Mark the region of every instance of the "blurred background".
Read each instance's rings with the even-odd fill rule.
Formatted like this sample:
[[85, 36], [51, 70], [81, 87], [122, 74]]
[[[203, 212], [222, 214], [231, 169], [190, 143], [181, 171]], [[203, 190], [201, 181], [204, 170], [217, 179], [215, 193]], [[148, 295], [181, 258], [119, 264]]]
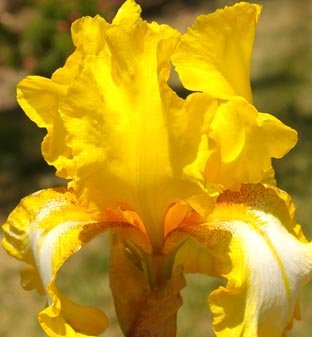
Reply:
[[[15, 91], [17, 82], [27, 74], [50, 76], [54, 70], [63, 65], [66, 58], [73, 50], [70, 34], [71, 23], [80, 16], [100, 14], [110, 21], [123, 0], [0, 0], [0, 217], [1, 223], [23, 196], [46, 187], [59, 185], [65, 183], [54, 177], [54, 170], [43, 162], [39, 146], [44, 133], [28, 120], [16, 104]], [[272, 114], [299, 131], [299, 144], [286, 158], [275, 163], [279, 186], [289, 192], [295, 200], [298, 220], [303, 226], [308, 237], [312, 238], [312, 41], [312, 0], [262, 0], [263, 12], [258, 27], [252, 66], [252, 84], [256, 106], [261, 111]], [[97, 239], [66, 264], [61, 272], [60, 287], [81, 303], [95, 305], [106, 311], [112, 324], [105, 336], [116, 337], [121, 336], [115, 316], [106, 273], [108, 261], [107, 238], [103, 236]], [[45, 305], [45, 300], [33, 292], [27, 293], [19, 287], [18, 264], [0, 248], [0, 337], [30, 336], [35, 337], [44, 336], [37, 323], [36, 315]], [[217, 281], [204, 276], [193, 275], [187, 277], [188, 287], [183, 291], [184, 305], [179, 312], [178, 337], [213, 336], [210, 326], [211, 317], [207, 304], [207, 294], [218, 285]], [[207, 13], [234, 1], [212, 0], [137, 0], [143, 6], [143, 18], [170, 24], [184, 32], [199, 13]], [[303, 294], [302, 309], [303, 321], [297, 322], [289, 336], [311, 337], [312, 325], [312, 286], [307, 286]]]

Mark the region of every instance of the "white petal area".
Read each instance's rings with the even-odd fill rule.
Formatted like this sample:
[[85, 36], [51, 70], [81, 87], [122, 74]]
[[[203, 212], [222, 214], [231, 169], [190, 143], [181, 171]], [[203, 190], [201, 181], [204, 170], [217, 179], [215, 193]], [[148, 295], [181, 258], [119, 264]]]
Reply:
[[[251, 336], [276, 337], [282, 336], [281, 332], [285, 331], [291, 325], [302, 286], [307, 282], [312, 270], [311, 247], [309, 244], [302, 243], [289, 233], [276, 218], [269, 214], [259, 211], [254, 213], [264, 225], [260, 227], [253, 227], [248, 223], [240, 221], [236, 221], [228, 224], [224, 223], [224, 229], [228, 229], [237, 239], [240, 243], [245, 262], [244, 270], [246, 293], [245, 313], [244, 318], [246, 324], [243, 328], [242, 332], [247, 328], [248, 332]], [[232, 336], [229, 332], [227, 336]]]
[[137, 222], [137, 218], [129, 211], [122, 212], [118, 209], [95, 214], [87, 212], [80, 204], [72, 190], [64, 188], [57, 188], [43, 190], [25, 197], [11, 214], [3, 227], [5, 234], [2, 244], [6, 251], [14, 257], [26, 263], [28, 267], [21, 272], [22, 279], [21, 283], [26, 290], [37, 289], [41, 294], [47, 296], [48, 306], [38, 314], [38, 319], [42, 327], [49, 337], [65, 336], [70, 337], [95, 337], [102, 333], [108, 326], [108, 321], [106, 315], [98, 309], [86, 306], [80, 306], [64, 296], [56, 287], [56, 281], [59, 270], [70, 257], [96, 236], [108, 230], [118, 231], [120, 237], [125, 237], [146, 253], [150, 252], [150, 244]]
[[254, 211], [254, 213], [264, 224], [261, 229], [269, 242], [274, 248], [275, 254], [279, 256], [279, 267], [283, 266], [284, 278], [288, 277], [288, 282], [290, 293], [294, 293], [295, 289], [294, 284], [299, 285], [297, 281], [304, 282], [308, 281], [311, 273], [312, 267], [311, 244], [304, 243], [298, 240], [297, 238], [290, 234], [277, 218], [269, 214], [259, 211]]
[[[75, 221], [66, 221], [68, 222], [61, 223], [56, 227], [51, 230], [45, 235], [43, 230], [33, 230], [30, 241], [32, 245], [32, 249], [34, 253], [34, 257], [40, 273], [43, 285], [46, 289], [53, 279], [56, 272], [53, 269], [53, 259], [55, 248], [57, 244], [65, 234], [69, 231], [73, 230], [74, 228], [78, 229], [85, 225], [85, 222]], [[77, 252], [82, 246], [82, 244], [76, 247]], [[87, 225], [90, 225], [91, 223], [96, 224], [96, 222], [91, 222]], [[50, 297], [48, 301], [51, 301]]]
[[22, 272], [22, 284], [26, 290], [36, 288], [39, 292], [46, 295], [48, 300], [48, 307], [38, 314], [39, 322], [47, 334], [52, 337], [63, 336], [88, 337], [97, 336], [106, 329], [108, 323], [105, 314], [97, 309], [76, 304], [69, 300], [58, 291], [55, 284], [57, 273], [65, 261], [96, 235], [106, 230], [107, 226], [96, 221], [93, 215], [89, 214], [81, 208], [72, 192], [64, 188], [58, 189], [49, 189], [38, 192], [25, 198], [21, 202], [11, 214], [3, 227], [5, 234], [2, 244], [9, 254], [29, 264], [27, 271]]
[[[218, 276], [226, 279], [227, 283], [211, 293], [209, 297], [209, 303], [214, 316], [213, 327], [217, 337], [285, 337], [287, 330], [291, 328], [294, 318], [300, 319], [299, 302], [301, 292], [303, 287], [312, 277], [312, 245], [306, 241], [298, 225], [294, 221], [294, 207], [288, 195], [272, 186], [259, 185], [243, 185], [240, 191], [236, 192], [226, 191], [218, 199], [214, 210], [205, 223], [197, 226], [189, 226], [181, 227], [176, 230], [177, 236], [181, 240], [181, 234], [187, 234], [190, 239], [187, 244], [188, 254], [182, 248], [178, 256], [180, 262], [184, 258], [186, 271], [193, 272], [203, 272], [214, 276]], [[203, 252], [197, 248], [199, 243], [207, 252], [198, 256], [200, 263], [195, 262], [191, 241], [195, 241], [194, 251]], [[177, 240], [172, 233], [170, 240]]]

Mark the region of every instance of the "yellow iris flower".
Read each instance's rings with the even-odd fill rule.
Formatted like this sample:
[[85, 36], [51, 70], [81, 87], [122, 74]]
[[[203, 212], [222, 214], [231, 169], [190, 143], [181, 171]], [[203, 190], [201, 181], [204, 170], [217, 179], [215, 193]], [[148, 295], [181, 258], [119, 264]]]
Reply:
[[[27, 77], [18, 84], [18, 101], [26, 113], [39, 127], [48, 129], [41, 148], [45, 160], [56, 168], [58, 176], [68, 179], [68, 187], [42, 190], [23, 199], [4, 224], [3, 246], [10, 255], [25, 262], [28, 267], [21, 272], [23, 288], [35, 289], [47, 297], [48, 305], [38, 316], [41, 325], [48, 336], [98, 336], [109, 325], [105, 314], [94, 308], [78, 305], [63, 295], [56, 287], [57, 273], [66, 260], [93, 238], [105, 231], [112, 232], [109, 276], [118, 319], [125, 336], [175, 337], [176, 331], [176, 315], [181, 303], [180, 291], [185, 285], [183, 273], [203, 273], [226, 279], [227, 283], [210, 294], [209, 303], [213, 316], [213, 327], [217, 337], [282, 337], [292, 324], [293, 318], [299, 318], [298, 300], [303, 285], [311, 279], [312, 265], [312, 248], [294, 219], [294, 206], [289, 196], [275, 186], [271, 159], [283, 157], [296, 143], [297, 133], [269, 114], [258, 112], [252, 103], [249, 68], [256, 24], [261, 10], [257, 4], [241, 3], [199, 17], [184, 35], [168, 26], [142, 20], [139, 7], [134, 0], [126, 0], [110, 25], [101, 16], [80, 18], [72, 25], [72, 37], [76, 48], [63, 67], [57, 70], [50, 79], [34, 76]], [[179, 98], [167, 83], [172, 63], [175, 67], [184, 87], [194, 92], [185, 99]]]

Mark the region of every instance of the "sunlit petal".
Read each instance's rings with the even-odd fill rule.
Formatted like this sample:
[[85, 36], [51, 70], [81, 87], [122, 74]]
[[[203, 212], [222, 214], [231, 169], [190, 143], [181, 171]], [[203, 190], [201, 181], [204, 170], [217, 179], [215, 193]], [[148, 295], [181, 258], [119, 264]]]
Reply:
[[174, 64], [184, 86], [190, 90], [207, 92], [211, 96], [223, 99], [227, 99], [233, 96], [242, 96], [252, 103], [252, 97], [250, 85], [250, 66], [251, 54], [254, 40], [255, 28], [261, 9], [259, 5], [251, 4], [242, 2], [230, 7], [226, 7], [208, 15], [200, 15], [194, 24], [183, 37], [181, 43], [174, 56]]
[[71, 177], [73, 173], [72, 160], [72, 151], [66, 144], [66, 133], [63, 122], [57, 112], [60, 100], [62, 100], [66, 93], [66, 87], [48, 79], [37, 76], [29, 76], [20, 82], [17, 91], [17, 100], [28, 116], [31, 119], [41, 128], [46, 128], [48, 132], [42, 144], [42, 152], [45, 159], [49, 164], [53, 165], [57, 168], [59, 176], [66, 178]]
[[[48, 130], [41, 147], [45, 160], [56, 168], [58, 175], [69, 180], [67, 188], [44, 190], [24, 198], [7, 220], [3, 245], [9, 254], [26, 263], [27, 267], [21, 272], [23, 288], [36, 289], [48, 299], [48, 307], [38, 314], [41, 326], [49, 336], [95, 337], [104, 331], [108, 324], [105, 314], [95, 308], [80, 306], [64, 296], [56, 287], [57, 274], [65, 261], [97, 235], [107, 230], [113, 231], [109, 274], [116, 312], [125, 336], [175, 337], [177, 311], [182, 304], [180, 292], [185, 285], [183, 272], [199, 272], [225, 279], [227, 283], [213, 292], [209, 300], [214, 317], [213, 326], [218, 337], [281, 337], [295, 318], [299, 318], [298, 301], [302, 286], [311, 278], [312, 262], [312, 249], [294, 219], [294, 206], [287, 194], [270, 185], [275, 183], [271, 159], [283, 157], [297, 142], [297, 133], [269, 114], [259, 113], [253, 105], [250, 84], [250, 60], [256, 24], [262, 7], [242, 2], [209, 15], [199, 17], [184, 36], [169, 26], [146, 22], [141, 17], [141, 7], [133, 0], [126, 0], [111, 23], [100, 17], [83, 17], [72, 24], [72, 38], [76, 48], [63, 67], [57, 70], [50, 79], [30, 75], [19, 83], [17, 95], [18, 101], [27, 114], [38, 126]], [[195, 91], [183, 99], [167, 84], [173, 62], [185, 88]]]
[[[178, 255], [177, 261], [186, 261], [185, 266], [188, 272], [202, 272], [227, 279], [226, 287], [221, 286], [210, 295], [209, 302], [214, 316], [213, 327], [218, 337], [242, 336], [275, 337], [281, 337], [286, 330], [292, 326], [293, 317], [299, 319], [298, 302], [302, 286], [312, 278], [312, 248], [311, 243], [307, 243], [298, 225], [294, 221], [294, 208], [288, 195], [276, 188], [259, 185], [244, 185], [239, 192], [226, 192], [219, 197], [214, 211], [205, 224], [194, 226], [184, 226], [172, 233], [171, 240], [177, 240], [183, 233], [188, 235], [197, 242], [195, 246], [195, 253], [184, 254], [183, 246]], [[191, 252], [192, 243], [188, 242], [186, 247]]]
[[206, 164], [206, 175], [208, 182], [220, 183], [226, 189], [236, 188], [243, 183], [258, 183], [271, 177], [273, 172], [271, 164], [271, 158], [280, 158], [286, 154], [297, 142], [297, 135], [296, 131], [290, 128], [269, 114], [260, 113], [250, 104], [243, 99], [235, 98], [223, 103], [219, 105], [209, 126], [208, 135], [215, 143], [215, 152], [211, 152], [211, 155]]
[[[192, 94], [184, 101], [167, 85], [170, 70], [170, 58], [180, 38], [180, 34], [169, 26], [146, 22], [140, 18], [140, 6], [129, 0], [119, 10], [111, 25], [100, 17], [79, 19], [73, 25], [72, 32], [76, 50], [64, 66], [55, 73], [51, 80], [38, 77], [27, 78], [20, 83], [18, 99], [30, 118], [49, 131], [43, 146], [43, 151], [48, 162], [56, 166], [59, 175], [71, 179], [70, 185], [76, 192], [80, 202], [91, 211], [98, 211], [121, 204], [139, 214], [150, 238], [155, 246], [161, 246], [164, 238], [163, 221], [167, 208], [178, 199], [185, 199], [202, 214], [208, 213], [211, 194], [216, 195], [215, 191], [206, 191], [206, 163], [211, 150], [204, 128], [212, 118], [212, 112], [216, 102], [205, 94]], [[36, 100], [41, 95], [42, 99]]]
[[184, 86], [192, 91], [201, 91], [215, 98], [215, 112], [210, 112], [210, 122], [205, 125], [207, 142], [205, 159], [206, 170], [207, 188], [217, 191], [217, 185], [221, 185], [223, 189], [237, 189], [243, 183], [274, 182], [274, 172], [271, 165], [271, 158], [279, 158], [286, 154], [295, 144], [297, 139], [296, 132], [287, 127], [270, 115], [259, 113], [252, 105], [252, 98], [250, 84], [250, 64], [256, 26], [261, 10], [259, 5], [242, 2], [226, 7], [208, 15], [200, 15], [192, 27], [182, 36], [182, 40], [173, 55], [173, 62]]
[[27, 263], [28, 267], [21, 273], [23, 287], [29, 290], [35, 288], [42, 294], [46, 294], [49, 306], [38, 315], [40, 324], [49, 336], [98, 336], [107, 326], [107, 317], [97, 309], [78, 305], [69, 300], [57, 289], [55, 284], [58, 271], [67, 259], [86, 244], [91, 239], [105, 230], [122, 228], [122, 232], [130, 241], [133, 236], [131, 232], [138, 232], [134, 241], [137, 246], [148, 252], [148, 244], [144, 238], [144, 234], [139, 232], [134, 226], [124, 223], [109, 223], [103, 216], [103, 222], [99, 221], [98, 216], [92, 216], [79, 206], [76, 199], [70, 191], [62, 188], [44, 190], [24, 198], [12, 213], [3, 227], [5, 234], [3, 246], [9, 254]]

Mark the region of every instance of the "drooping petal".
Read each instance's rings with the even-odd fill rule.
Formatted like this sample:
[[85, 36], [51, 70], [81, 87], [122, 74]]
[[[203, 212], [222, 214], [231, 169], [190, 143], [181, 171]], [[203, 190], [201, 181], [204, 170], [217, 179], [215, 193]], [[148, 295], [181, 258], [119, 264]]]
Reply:
[[260, 113], [250, 104], [243, 99], [236, 98], [220, 104], [217, 109], [209, 127], [208, 134], [216, 143], [215, 152], [212, 152], [206, 164], [206, 175], [208, 182], [218, 183], [224, 186], [225, 189], [237, 188], [243, 183], [259, 183], [269, 178], [272, 174], [271, 158], [280, 158], [286, 154], [297, 142], [297, 135], [296, 131], [285, 125], [277, 119], [268, 114]]
[[[312, 245], [306, 241], [298, 225], [294, 221], [294, 207], [288, 195], [276, 188], [259, 185], [243, 185], [239, 192], [226, 191], [218, 199], [215, 210], [204, 224], [196, 226], [184, 226], [172, 233], [172, 241], [186, 234], [193, 240], [197, 242], [195, 246], [195, 253], [199, 253], [200, 264], [196, 259], [196, 255], [190, 253], [186, 255], [182, 248], [177, 258], [180, 262], [185, 258], [187, 271], [194, 272], [202, 272], [227, 279], [226, 287], [221, 286], [210, 295], [209, 300], [210, 306], [214, 316], [213, 327], [218, 337], [254, 336], [261, 337], [282, 337], [292, 325], [293, 318], [300, 318], [298, 308], [298, 301], [303, 285], [312, 278]], [[188, 241], [187, 250], [192, 251], [192, 244]]]
[[79, 305], [64, 296], [56, 287], [56, 279], [58, 271], [67, 259], [81, 248], [94, 237], [105, 230], [123, 228], [123, 233], [131, 240], [134, 231], [136, 236], [135, 243], [144, 251], [148, 245], [143, 234], [132, 225], [123, 223], [110, 223], [102, 217], [103, 221], [97, 216], [91, 215], [78, 205], [77, 201], [71, 191], [63, 188], [40, 191], [23, 199], [16, 209], [12, 212], [3, 228], [5, 235], [2, 244], [6, 251], [16, 258], [25, 262], [28, 266], [21, 273], [22, 278], [21, 282], [23, 287], [28, 290], [36, 288], [42, 294], [46, 294], [49, 306], [38, 314], [38, 318], [42, 327], [48, 335], [53, 337], [64, 336], [97, 336], [107, 328], [107, 319], [104, 313], [94, 308]]
[[200, 15], [194, 24], [182, 38], [182, 42], [174, 55], [173, 62], [184, 86], [189, 89], [195, 91], [202, 91], [214, 97], [224, 99], [228, 99], [233, 96], [242, 96], [250, 102], [252, 102], [252, 97], [250, 85], [250, 67], [251, 55], [254, 39], [256, 25], [261, 9], [259, 5], [251, 4], [242, 2], [230, 7], [226, 7], [208, 15]]

